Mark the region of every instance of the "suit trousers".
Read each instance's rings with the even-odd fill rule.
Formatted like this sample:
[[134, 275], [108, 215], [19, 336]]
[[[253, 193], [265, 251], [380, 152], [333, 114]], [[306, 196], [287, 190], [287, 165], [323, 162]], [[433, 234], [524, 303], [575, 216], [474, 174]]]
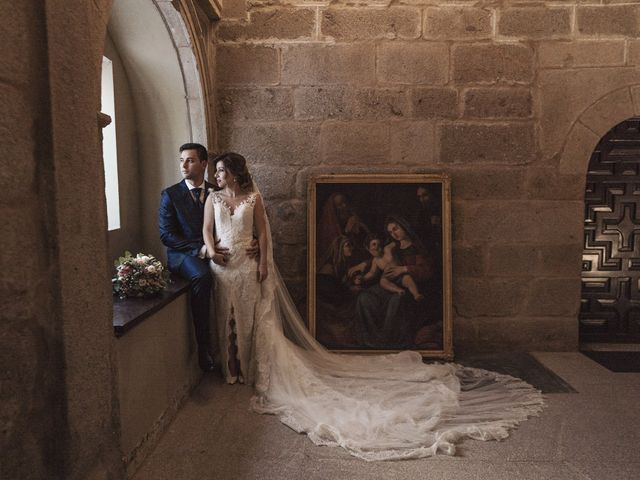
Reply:
[[186, 256], [178, 269], [177, 274], [190, 281], [190, 304], [196, 339], [199, 351], [210, 351], [210, 331], [209, 322], [211, 295], [213, 284], [213, 280], [209, 264], [209, 260], [191, 256]]

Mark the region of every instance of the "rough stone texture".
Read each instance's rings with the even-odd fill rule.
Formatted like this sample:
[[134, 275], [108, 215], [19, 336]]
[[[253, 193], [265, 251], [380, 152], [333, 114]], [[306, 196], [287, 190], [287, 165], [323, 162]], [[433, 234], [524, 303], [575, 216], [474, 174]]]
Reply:
[[[393, 0], [320, 0], [321, 3], [332, 3], [348, 5], [368, 6], [379, 7], [389, 6]], [[287, 1], [294, 2], [298, 0], [284, 0]], [[301, 0], [311, 2], [314, 0]]]
[[640, 26], [639, 21], [639, 11], [637, 5], [609, 5], [605, 6], [586, 6], [578, 7], [576, 12], [577, 26], [579, 33], [587, 35], [625, 35], [634, 36], [638, 34]]
[[553, 42], [542, 42], [538, 47], [538, 62], [542, 68], [576, 67], [593, 66], [607, 66], [624, 65], [625, 47], [624, 41], [597, 41], [585, 40], [587, 41]]
[[[96, 116], [99, 99], [100, 64], [110, 1], [83, 2], [71, 0], [63, 5], [28, 0], [17, 4], [3, 3], [0, 7], [0, 30], [2, 34], [0, 84], [2, 90], [0, 136], [7, 155], [20, 160], [20, 168], [5, 168], [0, 178], [3, 252], [0, 262], [3, 273], [0, 283], [0, 320], [4, 328], [0, 340], [0, 451], [0, 475], [4, 478], [41, 479], [122, 478], [113, 373], [109, 278], [106, 256], [106, 216], [103, 196], [94, 194], [103, 187], [102, 155]], [[78, 186], [76, 172], [82, 171], [93, 181]]]
[[587, 128], [580, 122], [576, 122], [569, 134], [560, 160], [558, 170], [560, 174], [575, 174], [580, 175], [585, 179], [589, 159], [600, 139], [596, 134]]
[[414, 165], [427, 165], [435, 163], [435, 147], [436, 143], [435, 136], [435, 123], [428, 121], [412, 121], [410, 122], [398, 122], [390, 126], [391, 130], [391, 164]]
[[456, 199], [507, 199], [511, 200], [521, 198], [524, 193], [525, 179], [526, 173], [524, 168], [518, 167], [505, 167], [496, 168], [476, 168], [472, 169], [464, 168], [457, 168], [449, 171], [452, 178], [452, 196]]
[[429, 8], [425, 9], [424, 32], [423, 34], [424, 38], [444, 39], [456, 39], [465, 40], [489, 38], [492, 34], [491, 18], [492, 16], [491, 11], [487, 9], [477, 8], [443, 7], [445, 8]]
[[271, 165], [296, 165], [313, 164], [318, 162], [320, 126], [314, 122], [274, 122], [272, 123], [246, 124], [225, 124], [220, 127], [220, 150], [229, 150], [243, 153], [251, 166], [257, 163]]
[[522, 44], [475, 44], [468, 45], [464, 44], [453, 47], [453, 79], [459, 83], [491, 83], [501, 81], [529, 83], [533, 77], [533, 50]]
[[233, 18], [234, 19], [245, 19], [247, 15], [247, 1], [228, 0], [224, 0], [222, 3], [223, 7], [222, 10], [224, 18], [227, 19]]
[[218, 39], [222, 41], [235, 41], [278, 39], [311, 39], [314, 31], [315, 19], [315, 11], [311, 9], [294, 9], [279, 8], [251, 11], [247, 22], [222, 22], [218, 30]]
[[[539, 316], [572, 316], [578, 314], [581, 283], [575, 276], [571, 278], [554, 279], [544, 278], [537, 278], [533, 280], [530, 285], [528, 299], [524, 311], [524, 315]], [[572, 299], [572, 301], [567, 301], [567, 299]]]
[[457, 90], [450, 88], [417, 88], [412, 91], [413, 116], [421, 118], [454, 118], [458, 117], [458, 99]]
[[295, 89], [294, 95], [295, 117], [302, 119], [314, 119], [337, 118], [350, 117], [352, 109], [352, 89], [342, 86], [319, 86], [315, 87], [299, 87]]
[[536, 39], [569, 35], [571, 32], [571, 9], [565, 8], [526, 7], [528, 8], [507, 8], [501, 11], [498, 26], [498, 32], [500, 35], [523, 38]]
[[528, 198], [549, 200], [553, 199], [562, 200], [577, 200], [581, 201], [584, 199], [585, 185], [585, 176], [579, 173], [575, 174], [560, 174], [556, 168], [530, 168], [527, 173], [527, 177], [526, 190]]
[[636, 115], [640, 114], [640, 86], [635, 86], [637, 87], [632, 87], [630, 88], [630, 92], [633, 103], [634, 108], [634, 112]]
[[468, 201], [456, 206], [456, 215], [453, 219], [454, 227], [459, 234], [459, 240], [466, 242], [477, 243], [499, 242], [507, 244], [525, 241], [529, 243], [542, 243], [547, 242], [551, 239], [557, 239], [558, 243], [570, 244], [574, 242], [579, 244], [582, 238], [582, 211], [584, 207], [583, 202], [573, 201], [481, 201], [477, 200], [472, 202]]
[[293, 102], [291, 88], [231, 88], [217, 90], [218, 116], [225, 121], [260, 120], [281, 120], [293, 118]]
[[279, 243], [275, 246], [274, 253], [274, 258], [279, 270], [284, 277], [297, 275], [297, 273], [305, 270], [306, 264], [306, 246]]
[[360, 119], [382, 119], [386, 118], [393, 119], [399, 119], [408, 116], [408, 105], [407, 92], [403, 90], [389, 89], [379, 89], [366, 88], [362, 89], [358, 89], [354, 92], [353, 107], [353, 117]]
[[554, 277], [570, 277], [575, 278], [579, 273], [581, 266], [580, 262], [582, 250], [574, 245], [542, 245], [517, 243], [512, 245], [490, 245], [489, 250], [486, 273], [492, 276]]
[[280, 244], [291, 244], [295, 245], [306, 244], [307, 238], [307, 227], [306, 223], [307, 213], [307, 203], [298, 199], [276, 202], [267, 200], [267, 208], [271, 226], [272, 234], [274, 237], [274, 242]]
[[[56, 241], [60, 303], [64, 326], [66, 403], [66, 420], [69, 425], [71, 450], [68, 479], [115, 475], [121, 470], [117, 421], [115, 407], [115, 382], [113, 378], [113, 343], [111, 319], [112, 294], [109, 290], [111, 266], [106, 257], [106, 214], [103, 196], [95, 194], [95, 186], [86, 185], [84, 190], [78, 188], [77, 180], [67, 173], [80, 170], [102, 188], [103, 182], [102, 150], [95, 112], [99, 96], [100, 66], [110, 2], [95, 2], [90, 5], [80, 0], [73, 0], [47, 10], [49, 46], [49, 73], [51, 93], [51, 113], [53, 136], [52, 157], [55, 163], [54, 177], [57, 193], [54, 216], [59, 219]], [[99, 14], [94, 10], [98, 4], [102, 7]], [[78, 44], [87, 46], [78, 50]], [[78, 28], [69, 28], [70, 23]]]
[[389, 129], [385, 123], [356, 122], [330, 122], [323, 125], [321, 132], [321, 162], [325, 164], [356, 164], [366, 165], [383, 163], [388, 159], [389, 145]]
[[377, 9], [343, 8], [332, 8], [322, 11], [321, 34], [341, 42], [346, 41], [382, 39], [412, 39], [420, 36], [420, 23], [421, 19], [420, 10], [414, 8], [398, 7], [393, 7], [385, 10]]
[[[309, 180], [311, 176], [331, 174], [370, 174], [374, 169], [376, 173], [388, 174], [399, 173], [406, 174], [409, 169], [403, 165], [391, 166], [387, 163], [381, 164], [376, 164], [373, 169], [372, 166], [364, 164], [330, 164], [318, 163], [312, 166], [301, 168], [297, 175], [295, 188], [296, 194], [300, 199], [306, 201], [308, 192]], [[393, 125], [399, 125], [404, 122], [398, 122]]]
[[532, 96], [529, 89], [519, 88], [474, 88], [466, 91], [464, 95], [464, 117], [477, 118], [525, 118], [532, 116]]
[[514, 278], [504, 279], [473, 278], [461, 277], [454, 282], [453, 294], [455, 309], [458, 316], [475, 318], [484, 316], [497, 317], [518, 315], [522, 299], [525, 295], [527, 290], [527, 284], [520, 279], [516, 282]]
[[612, 125], [615, 125], [633, 116], [634, 114], [634, 109], [630, 91], [627, 87], [610, 93], [607, 97], [598, 101], [582, 113], [580, 120], [583, 124], [588, 125], [591, 130], [598, 134], [603, 135], [609, 131]]
[[318, 45], [302, 45], [283, 48], [282, 84], [310, 85], [340, 83], [359, 84], [369, 84], [374, 82], [375, 62], [375, 54], [368, 46], [355, 45], [334, 45], [330, 46]]
[[[556, 245], [545, 245], [540, 247], [540, 261], [537, 268], [541, 276], [549, 277], [554, 276], [561, 276], [575, 279], [580, 273], [582, 265], [581, 265], [583, 246], [578, 243], [564, 245], [560, 244]], [[568, 297], [567, 301], [572, 301]]]
[[482, 277], [485, 273], [485, 268], [486, 260], [485, 249], [481, 246], [468, 246], [454, 245], [452, 255], [452, 265], [454, 277]]
[[259, 186], [260, 190], [266, 201], [279, 198], [283, 198], [291, 196], [294, 184], [295, 176], [298, 168], [287, 168], [279, 166], [268, 166], [252, 169], [252, 175]]
[[278, 51], [272, 47], [246, 45], [232, 46], [219, 45], [216, 50], [216, 78], [218, 83], [224, 85], [247, 84], [257, 84], [270, 85], [275, 84], [279, 81], [278, 60]]
[[628, 56], [627, 60], [628, 64], [633, 65], [640, 65], [640, 40], [632, 40], [628, 42]]
[[532, 161], [535, 157], [535, 147], [533, 125], [529, 123], [497, 124], [454, 123], [441, 125], [440, 134], [440, 160], [449, 163], [479, 163], [525, 164]]
[[382, 43], [378, 48], [377, 67], [377, 77], [380, 82], [407, 84], [445, 84], [448, 79], [449, 60], [448, 47], [445, 43], [393, 43]]
[[[640, 83], [640, 73], [631, 68], [592, 68], [588, 69], [564, 70], [544, 70], [538, 73], [539, 103], [540, 112], [539, 129], [540, 148], [543, 154], [543, 158], [548, 159], [559, 153], [575, 120], [579, 118], [583, 111], [596, 102], [623, 87]], [[621, 104], [617, 106], [624, 108]]]
[[[520, 316], [512, 318], [495, 318], [489, 317], [471, 318], [455, 317], [454, 326], [455, 349], [459, 352], [496, 352], [532, 350], [536, 351], [561, 351], [574, 350], [578, 347], [575, 324], [576, 320], [574, 316], [560, 317], [525, 317]], [[572, 474], [568, 472], [562, 476], [570, 479]], [[558, 472], [556, 468], [553, 473], [548, 474], [552, 476]]]

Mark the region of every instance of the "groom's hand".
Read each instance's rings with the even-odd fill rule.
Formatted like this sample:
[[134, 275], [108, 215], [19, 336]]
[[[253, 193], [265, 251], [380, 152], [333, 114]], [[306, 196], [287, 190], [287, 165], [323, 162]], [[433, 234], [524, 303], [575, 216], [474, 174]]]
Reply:
[[250, 246], [246, 248], [246, 253], [249, 258], [254, 259], [259, 259], [260, 255], [258, 240], [254, 238], [251, 243]]
[[213, 255], [211, 258], [213, 262], [219, 265], [226, 266], [229, 255], [229, 249], [223, 247], [215, 246], [215, 250]]
[[227, 257], [221, 253], [216, 253], [212, 256], [211, 260], [216, 264], [222, 266], [226, 266], [227, 262]]

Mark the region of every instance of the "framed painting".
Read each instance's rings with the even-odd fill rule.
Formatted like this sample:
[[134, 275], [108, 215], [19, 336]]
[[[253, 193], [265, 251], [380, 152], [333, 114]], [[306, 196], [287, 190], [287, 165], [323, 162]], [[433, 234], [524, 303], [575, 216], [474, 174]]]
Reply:
[[338, 174], [310, 177], [308, 188], [308, 316], [311, 333], [319, 342], [332, 351], [370, 353], [396, 352], [403, 350], [416, 350], [426, 357], [453, 359], [451, 296], [451, 252], [450, 179], [445, 175], [424, 174], [400, 175], [394, 174], [374, 175]]

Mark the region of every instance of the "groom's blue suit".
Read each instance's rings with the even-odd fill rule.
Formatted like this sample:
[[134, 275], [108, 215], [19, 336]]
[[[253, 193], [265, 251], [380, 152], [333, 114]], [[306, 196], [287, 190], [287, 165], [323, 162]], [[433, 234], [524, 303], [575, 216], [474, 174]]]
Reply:
[[[168, 264], [169, 270], [190, 281], [190, 303], [198, 348], [201, 355], [209, 351], [210, 345], [209, 322], [211, 289], [213, 283], [208, 259], [202, 259], [198, 256], [204, 244], [202, 235], [204, 206], [195, 202], [184, 179], [177, 184], [167, 188], [162, 192], [159, 210], [159, 222], [160, 236], [163, 243], [167, 248]], [[208, 193], [208, 189], [214, 186], [206, 181], [204, 195], [205, 203]]]

